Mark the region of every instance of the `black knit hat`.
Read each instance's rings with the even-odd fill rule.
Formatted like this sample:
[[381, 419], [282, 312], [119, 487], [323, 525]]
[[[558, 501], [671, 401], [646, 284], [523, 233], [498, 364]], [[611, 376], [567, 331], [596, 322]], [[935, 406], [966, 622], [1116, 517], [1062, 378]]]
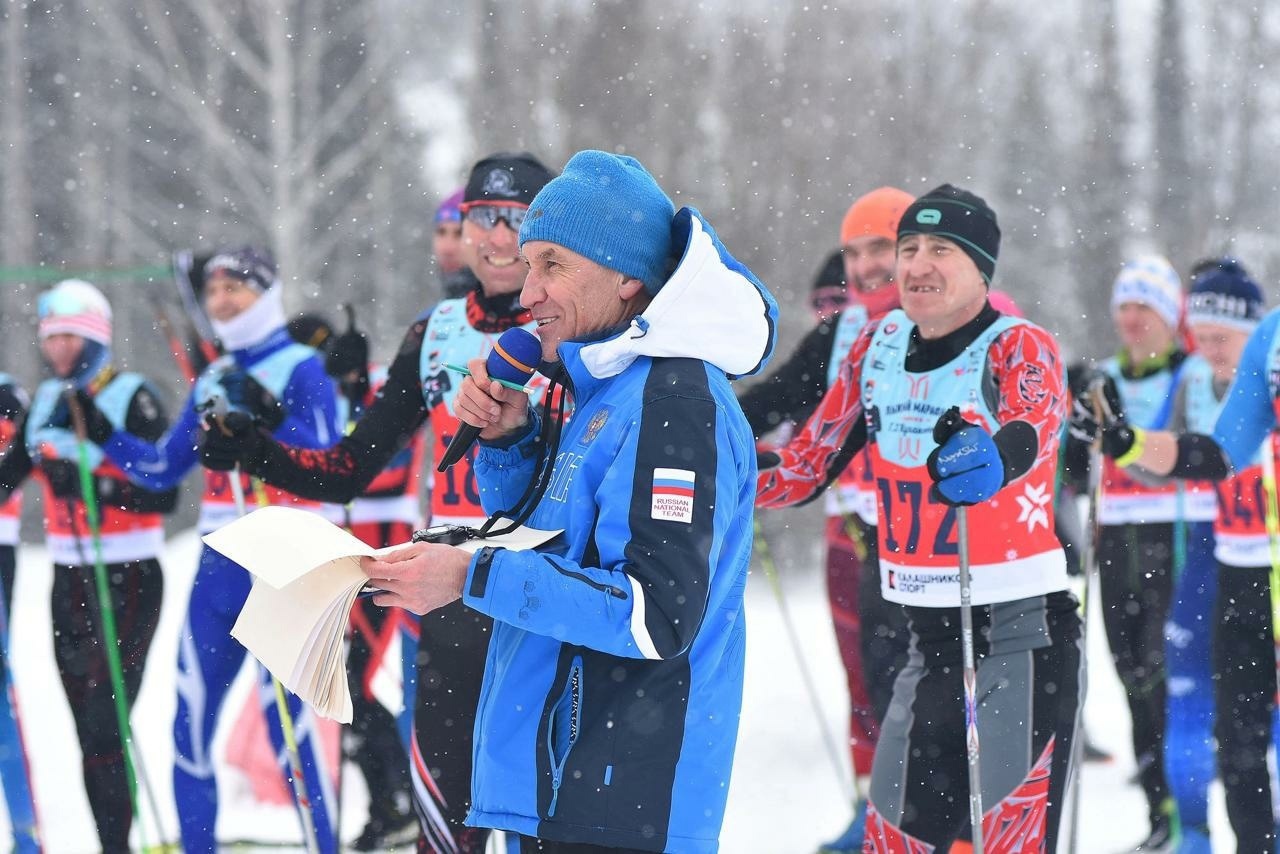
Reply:
[[973, 261], [989, 287], [993, 278], [998, 255], [1001, 235], [995, 214], [981, 197], [948, 184], [944, 184], [922, 195], [905, 211], [898, 226], [898, 240], [913, 234], [934, 234], [955, 242]]
[[553, 178], [554, 174], [533, 155], [527, 152], [493, 154], [477, 162], [472, 169], [464, 190], [463, 203], [480, 202], [517, 204], [528, 206], [543, 186]]
[[829, 287], [845, 287], [846, 283], [845, 279], [842, 250], [835, 250], [824, 260], [823, 264], [813, 282], [812, 286], [813, 290]]

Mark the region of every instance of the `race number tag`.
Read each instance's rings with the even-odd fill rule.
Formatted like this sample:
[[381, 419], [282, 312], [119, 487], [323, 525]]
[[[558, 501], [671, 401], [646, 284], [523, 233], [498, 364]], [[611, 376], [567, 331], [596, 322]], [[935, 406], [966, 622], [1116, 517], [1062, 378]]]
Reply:
[[655, 468], [653, 474], [653, 482], [651, 508], [651, 519], [691, 523], [693, 518], [693, 510], [695, 475], [691, 470], [663, 468]]

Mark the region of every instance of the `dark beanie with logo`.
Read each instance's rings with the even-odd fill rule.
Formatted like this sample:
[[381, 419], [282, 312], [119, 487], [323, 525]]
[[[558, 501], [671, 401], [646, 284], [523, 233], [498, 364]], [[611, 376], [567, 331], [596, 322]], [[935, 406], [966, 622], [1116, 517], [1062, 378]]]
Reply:
[[933, 234], [955, 242], [972, 260], [989, 287], [993, 278], [999, 251], [1001, 234], [995, 213], [980, 196], [945, 183], [917, 198], [904, 213], [898, 225], [898, 240], [917, 234]]
[[503, 153], [493, 154], [479, 161], [473, 166], [463, 191], [462, 203], [513, 204], [528, 206], [537, 194], [555, 175], [531, 153], [525, 152]]
[[1225, 257], [1198, 267], [1187, 301], [1187, 321], [1189, 325], [1215, 324], [1250, 332], [1258, 326], [1264, 313], [1264, 297], [1261, 289], [1237, 259]]

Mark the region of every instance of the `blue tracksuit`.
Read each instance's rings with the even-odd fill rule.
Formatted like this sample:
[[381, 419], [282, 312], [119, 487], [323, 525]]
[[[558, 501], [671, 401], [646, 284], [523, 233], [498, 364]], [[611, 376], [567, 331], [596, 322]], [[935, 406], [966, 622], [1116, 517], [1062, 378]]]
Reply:
[[[472, 562], [464, 588], [464, 603], [495, 618], [476, 725], [472, 808], [467, 824], [505, 829], [544, 839], [655, 851], [714, 852], [722, 822], [740, 711], [745, 649], [744, 591], [750, 554], [756, 471], [754, 440], [725, 375], [758, 371], [771, 352], [776, 305], [754, 278], [732, 260], [694, 210], [676, 214], [688, 240], [682, 263], [647, 310], [628, 329], [599, 341], [562, 343], [559, 351], [574, 406], [545, 489], [528, 525], [565, 531], [539, 551], [482, 550]], [[513, 507], [535, 473], [537, 453], [536, 428], [510, 447], [484, 447], [475, 466], [486, 512]]]
[[[252, 586], [246, 570], [206, 547], [202, 550], [179, 647], [177, 712], [174, 723], [175, 754], [174, 789], [186, 852], [213, 852], [216, 848], [217, 791], [211, 747], [220, 710], [227, 691], [244, 662], [246, 651], [229, 633]], [[314, 352], [293, 343], [283, 328], [255, 347], [231, 353], [235, 366], [251, 374], [280, 400], [287, 414], [273, 436], [292, 446], [325, 448], [341, 437], [333, 384]], [[154, 446], [117, 431], [104, 448], [133, 481], [155, 489], [169, 488], [181, 481], [198, 460], [199, 398], [217, 391], [216, 362], [199, 380], [176, 425]], [[314, 713], [290, 695], [290, 708], [294, 721], [320, 850], [336, 851], [332, 787], [322, 759], [313, 750]], [[269, 674], [260, 668], [260, 694], [273, 744], [284, 774], [288, 777], [280, 724]], [[226, 497], [206, 490], [201, 533], [206, 533], [218, 516], [210, 510], [226, 503]], [[208, 481], [224, 483], [226, 479], [210, 477]]]

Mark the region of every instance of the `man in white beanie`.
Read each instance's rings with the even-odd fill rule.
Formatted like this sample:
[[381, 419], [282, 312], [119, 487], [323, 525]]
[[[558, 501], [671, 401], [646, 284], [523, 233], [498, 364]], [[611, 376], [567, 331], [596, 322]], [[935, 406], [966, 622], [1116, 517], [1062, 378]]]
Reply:
[[[1097, 551], [1103, 621], [1116, 669], [1125, 689], [1132, 720], [1132, 739], [1139, 780], [1147, 801], [1152, 833], [1135, 850], [1162, 850], [1176, 840], [1175, 808], [1165, 769], [1167, 681], [1164, 636], [1176, 576], [1190, 553], [1212, 555], [1212, 523], [1217, 511], [1215, 494], [1208, 485], [1151, 478], [1127, 466], [1128, 461], [1107, 456], [1103, 464]], [[1165, 258], [1149, 254], [1126, 262], [1115, 282], [1111, 304], [1112, 317], [1121, 345], [1117, 354], [1100, 365], [1130, 422], [1145, 429], [1178, 429], [1196, 414], [1187, 411], [1200, 397], [1193, 390], [1210, 385], [1213, 373], [1206, 362], [1183, 351], [1178, 332], [1183, 300], [1180, 277]], [[1068, 466], [1079, 475], [1087, 469], [1087, 438], [1077, 429], [1068, 449]]]

